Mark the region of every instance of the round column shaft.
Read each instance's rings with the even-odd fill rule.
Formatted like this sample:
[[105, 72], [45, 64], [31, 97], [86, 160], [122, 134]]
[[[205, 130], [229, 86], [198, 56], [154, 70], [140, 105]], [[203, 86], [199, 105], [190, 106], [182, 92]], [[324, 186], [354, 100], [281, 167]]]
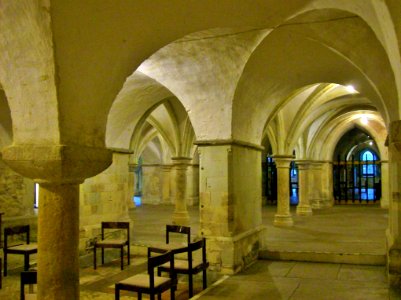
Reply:
[[288, 227], [293, 226], [293, 220], [290, 211], [290, 206], [289, 201], [290, 197], [289, 190], [289, 171], [291, 159], [289, 158], [275, 158], [275, 160], [277, 171], [277, 212], [274, 218], [274, 225], [279, 226]]
[[298, 215], [304, 215], [302, 216], [312, 215], [312, 209], [309, 200], [309, 188], [308, 173], [308, 169], [309, 167], [307, 162], [303, 162], [299, 161], [297, 162], [298, 168], [298, 173], [299, 195], [299, 203], [296, 209], [297, 216]]
[[79, 255], [78, 251], [79, 237], [79, 191], [78, 184], [47, 184], [41, 185], [40, 192], [40, 205], [38, 221], [38, 252], [37, 256], [38, 260], [38, 299], [43, 300], [64, 300], [79, 299]]
[[179, 225], [189, 225], [190, 220], [187, 208], [186, 190], [187, 186], [187, 171], [188, 163], [190, 159], [188, 158], [172, 158], [175, 162], [176, 176], [175, 180], [176, 180], [175, 208], [173, 216], [173, 223]]

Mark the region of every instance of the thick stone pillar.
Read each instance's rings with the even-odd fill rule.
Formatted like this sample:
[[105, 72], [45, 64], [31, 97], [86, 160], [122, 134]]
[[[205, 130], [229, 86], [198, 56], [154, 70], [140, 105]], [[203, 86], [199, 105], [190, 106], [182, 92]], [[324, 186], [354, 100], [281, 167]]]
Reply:
[[324, 202], [326, 207], [331, 207], [334, 205], [333, 186], [333, 167], [332, 162], [327, 161], [323, 161], [322, 164], [322, 168], [321, 166], [322, 171], [321, 176], [322, 174], [322, 190], [321, 195], [323, 203]]
[[187, 208], [186, 189], [187, 191], [187, 172], [188, 164], [191, 159], [184, 157], [174, 157], [172, 159], [174, 164], [175, 172], [175, 183], [176, 188], [175, 199], [175, 210], [172, 219], [174, 224], [183, 225], [189, 225], [190, 221], [189, 214]]
[[309, 176], [310, 184], [310, 203], [313, 209], [321, 209], [330, 207], [332, 204], [326, 194], [324, 197], [323, 186], [328, 184], [324, 184], [324, 182], [327, 182], [327, 176], [328, 176], [326, 171], [323, 167], [324, 162], [320, 161], [312, 161], [309, 167], [310, 171], [310, 178]]
[[200, 211], [201, 235], [207, 238], [208, 258], [212, 268], [223, 273], [231, 274], [239, 271], [257, 259], [262, 237], [261, 196], [261, 148], [257, 146], [234, 141], [198, 142], [200, 159], [199, 171], [200, 183]]
[[86, 179], [84, 183], [80, 185], [80, 253], [83, 254], [92, 251], [94, 239], [100, 235], [101, 231], [100, 225], [102, 221], [109, 220], [129, 221], [129, 209], [135, 207], [132, 198], [132, 182], [130, 182], [129, 161], [129, 153], [121, 150], [113, 149], [113, 163], [105, 170], [101, 173], [93, 177]]
[[309, 200], [309, 182], [308, 177], [309, 175], [307, 171], [309, 167], [309, 162], [307, 161], [297, 161], [298, 168], [299, 200], [296, 210], [297, 215], [312, 215], [312, 209]]
[[38, 272], [38, 299], [42, 300], [47, 299], [79, 299], [79, 251], [78, 247], [79, 243], [79, 187], [78, 182], [70, 184], [50, 184], [46, 183], [40, 184], [40, 205], [38, 221], [38, 252], [37, 256]]
[[387, 237], [387, 245], [388, 255], [387, 259], [388, 269], [388, 276], [390, 285], [399, 288], [401, 285], [401, 121], [395, 121], [390, 124], [389, 137], [389, 162], [390, 174], [389, 178], [390, 182], [390, 191], [389, 216], [389, 227], [386, 233]]
[[[135, 179], [135, 172], [137, 165], [135, 164], [129, 164], [128, 169], [129, 167], [129, 174], [128, 181], [129, 179], [128, 185], [130, 197], [131, 201], [134, 201], [135, 193], [136, 192], [135, 188], [136, 184]], [[134, 206], [131, 208], [135, 208], [135, 204]]]
[[382, 208], [389, 208], [390, 196], [390, 186], [389, 167], [389, 163], [386, 159], [386, 161], [381, 161], [381, 196], [380, 203]]
[[162, 200], [161, 199], [161, 194], [162, 188], [161, 181], [162, 183], [160, 168], [160, 164], [142, 164], [142, 180], [143, 184], [142, 189], [142, 203], [147, 204], [160, 204]]
[[38, 300], [64, 300], [79, 299], [79, 189], [78, 184], [82, 183], [84, 179], [95, 175], [105, 169], [111, 162], [111, 153], [108, 149], [59, 145], [14, 145], [3, 149], [3, 159], [15, 171], [40, 183], [41, 187], [38, 229], [38, 266]]
[[161, 166], [162, 180], [162, 203], [165, 204], [171, 204], [170, 191], [170, 177], [172, 165], [163, 165]]
[[289, 182], [289, 174], [290, 164], [292, 160], [292, 157], [284, 156], [274, 156], [274, 160], [276, 165], [277, 171], [277, 212], [274, 218], [274, 225], [286, 227], [293, 226], [293, 220], [290, 211], [290, 205]]
[[197, 164], [190, 164], [187, 171], [187, 205], [190, 206], [195, 206], [199, 205], [199, 165]]

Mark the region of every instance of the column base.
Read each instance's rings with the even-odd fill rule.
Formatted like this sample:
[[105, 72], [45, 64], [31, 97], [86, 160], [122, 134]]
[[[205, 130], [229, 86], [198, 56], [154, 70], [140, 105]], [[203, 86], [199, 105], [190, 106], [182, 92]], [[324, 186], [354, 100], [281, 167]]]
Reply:
[[302, 216], [309, 216], [313, 214], [311, 206], [307, 205], [298, 205], [296, 209], [296, 214]]
[[190, 220], [189, 215], [187, 211], [183, 211], [179, 212], [175, 211], [173, 214], [172, 220], [173, 224], [178, 225], [187, 226], [190, 224]]
[[324, 199], [321, 198], [317, 199], [310, 199], [311, 207], [314, 209], [324, 209], [328, 208], [332, 206], [331, 202], [327, 199]]
[[290, 214], [286, 215], [282, 215], [276, 214], [274, 218], [273, 226], [284, 227], [289, 227], [293, 226], [293, 220], [291, 215]]

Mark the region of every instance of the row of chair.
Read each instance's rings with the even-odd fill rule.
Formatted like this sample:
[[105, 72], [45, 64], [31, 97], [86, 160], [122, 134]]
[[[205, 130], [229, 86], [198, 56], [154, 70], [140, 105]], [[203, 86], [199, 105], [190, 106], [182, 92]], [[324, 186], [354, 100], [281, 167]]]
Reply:
[[[207, 288], [207, 275], [206, 271], [209, 265], [206, 258], [206, 241], [204, 238], [195, 242], [190, 243], [190, 228], [184, 226], [166, 225], [166, 247], [148, 247], [148, 274], [138, 274], [121, 281], [115, 284], [115, 299], [120, 300], [120, 290], [134, 291], [138, 293], [138, 299], [141, 299], [143, 293], [150, 295], [150, 299], [154, 299], [156, 294], [160, 300], [162, 292], [170, 289], [171, 299], [174, 300], [174, 294], [177, 284], [177, 274], [188, 274], [189, 290], [189, 297], [193, 297], [193, 275], [203, 272], [203, 289]], [[179, 247], [169, 247], [169, 236], [170, 232], [187, 234], [187, 245]], [[194, 259], [194, 252], [202, 248], [202, 255], [201, 259]], [[169, 274], [169, 278], [161, 277], [163, 271]], [[178, 258], [182, 253], [186, 253], [186, 259]], [[154, 273], [155, 268], [157, 268], [157, 277]], [[152, 256], [153, 253], [157, 253], [157, 256]]]
[[[176, 288], [178, 274], [187, 274], [189, 283], [189, 296], [192, 297], [193, 293], [193, 275], [203, 271], [203, 289], [207, 286], [206, 270], [209, 265], [206, 259], [206, 243], [205, 239], [191, 243], [190, 240], [190, 227], [174, 225], [166, 225], [166, 244], [162, 247], [148, 247], [148, 275], [141, 274], [133, 276], [117, 283], [115, 287], [115, 298], [119, 299], [120, 290], [138, 291], [139, 300], [143, 292], [151, 295], [151, 299], [154, 299], [154, 295], [158, 295], [159, 299], [162, 292], [171, 288], [171, 299], [174, 299], [174, 292]], [[28, 284], [36, 283], [36, 271], [28, 271], [29, 267], [29, 255], [37, 252], [37, 245], [29, 243], [29, 225], [10, 228], [6, 228], [5, 233], [5, 266], [5, 277], [7, 274], [7, 253], [24, 254], [25, 259], [24, 270], [21, 274], [21, 299], [24, 299], [24, 284]], [[128, 266], [130, 263], [130, 249], [129, 226], [129, 222], [102, 222], [101, 227], [101, 240], [95, 242], [94, 247], [94, 267], [96, 270], [96, 248], [102, 248], [102, 264], [104, 264], [104, 248], [120, 248], [121, 264], [121, 269], [123, 269], [123, 249], [127, 245], [128, 259]], [[126, 238], [116, 239], [106, 239], [105, 229], [123, 229], [127, 231]], [[170, 244], [170, 233], [178, 233], [186, 235], [186, 246], [179, 246]], [[8, 237], [15, 234], [26, 234], [26, 244], [8, 246]], [[202, 248], [202, 259], [198, 260], [194, 259], [193, 252]], [[187, 259], [177, 259], [176, 255], [187, 253]], [[170, 278], [161, 277], [161, 272], [166, 272], [170, 274]], [[157, 276], [155, 276], [154, 270], [157, 266]], [[154, 256], [151, 254], [156, 253], [161, 255]]]

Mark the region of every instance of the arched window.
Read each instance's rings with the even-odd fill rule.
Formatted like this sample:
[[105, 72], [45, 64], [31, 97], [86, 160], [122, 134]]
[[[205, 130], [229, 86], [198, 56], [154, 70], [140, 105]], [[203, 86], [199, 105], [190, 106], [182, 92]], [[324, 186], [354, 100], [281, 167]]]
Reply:
[[366, 150], [361, 153], [360, 159], [363, 163], [363, 165], [362, 172], [363, 176], [373, 176], [375, 172], [375, 166], [374, 162], [376, 159], [376, 155], [369, 150]]

